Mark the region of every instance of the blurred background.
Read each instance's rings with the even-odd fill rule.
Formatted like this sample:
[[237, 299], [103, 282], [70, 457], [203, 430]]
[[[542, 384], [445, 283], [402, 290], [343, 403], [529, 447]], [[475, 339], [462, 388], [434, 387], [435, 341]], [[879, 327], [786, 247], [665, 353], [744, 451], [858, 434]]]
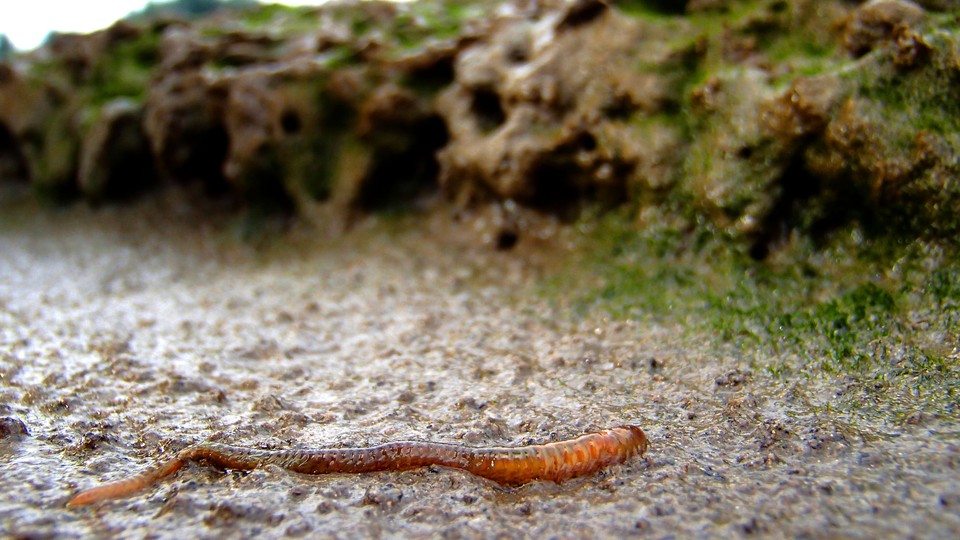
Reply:
[[[73, 0], [32, 0], [28, 2], [16, 2], [16, 9], [5, 9], [0, 24], [0, 58], [15, 50], [25, 51], [38, 47], [51, 32], [72, 32], [85, 33], [104, 28], [124, 17], [145, 17], [168, 13], [189, 17], [207, 14], [215, 10], [237, 8], [259, 3], [276, 3], [288, 5], [320, 5], [330, 0], [296, 0], [261, 2], [254, 0], [180, 0], [160, 1], [130, 0], [99, 0], [95, 2], [80, 2]], [[8, 0], [3, 4], [8, 7], [14, 1]]]

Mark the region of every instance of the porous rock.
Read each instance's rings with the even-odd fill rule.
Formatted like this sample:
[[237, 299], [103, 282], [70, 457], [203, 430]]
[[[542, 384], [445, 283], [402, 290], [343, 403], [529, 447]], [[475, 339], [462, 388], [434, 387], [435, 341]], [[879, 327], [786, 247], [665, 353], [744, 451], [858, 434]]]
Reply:
[[923, 20], [925, 12], [920, 6], [907, 0], [870, 0], [854, 12], [846, 26], [843, 39], [844, 48], [855, 57], [860, 57], [872, 50], [882, 43], [893, 40], [899, 30], [914, 26]]
[[[644, 129], [628, 122], [631, 116], [657, 113], [669, 99], [670, 79], [654, 73], [638, 74], [631, 64], [639, 60], [659, 59], [669, 51], [656, 43], [659, 32], [613, 12], [603, 2], [575, 2], [562, 9], [504, 20], [488, 38], [466, 49], [456, 60], [456, 82], [439, 96], [437, 106], [451, 132], [451, 141], [440, 153], [441, 170], [440, 181], [446, 190], [461, 201], [492, 196], [559, 211], [592, 200], [613, 205], [626, 200], [644, 152], [630, 137], [632, 129]], [[661, 139], [665, 147], [672, 147], [672, 136], [667, 133]], [[646, 159], [646, 166], [659, 160]]]
[[93, 117], [81, 144], [79, 161], [78, 182], [80, 190], [91, 202], [105, 199], [121, 199], [135, 195], [152, 185], [155, 178], [155, 168], [149, 142], [143, 129], [143, 106], [129, 99], [117, 98], [105, 104], [97, 110], [90, 113]]
[[250, 207], [296, 213], [315, 221], [343, 221], [360, 212], [422, 205], [442, 194], [461, 206], [490, 202], [514, 215], [530, 207], [562, 219], [574, 219], [584, 207], [631, 204], [641, 224], [706, 222], [753, 241], [760, 257], [786, 230], [818, 231], [855, 221], [949, 234], [960, 197], [950, 180], [957, 173], [957, 35], [939, 2], [876, 0], [858, 5], [850, 2], [695, 0], [689, 2], [558, 0], [456, 6], [428, 0], [405, 5], [348, 1], [312, 9], [270, 7], [194, 22], [123, 23], [89, 36], [59, 36], [35, 55], [0, 67], [0, 174], [28, 178], [39, 191], [61, 197], [76, 193], [95, 201], [137, 191], [125, 162], [153, 163], [164, 181], [199, 182], [211, 192], [233, 192]]

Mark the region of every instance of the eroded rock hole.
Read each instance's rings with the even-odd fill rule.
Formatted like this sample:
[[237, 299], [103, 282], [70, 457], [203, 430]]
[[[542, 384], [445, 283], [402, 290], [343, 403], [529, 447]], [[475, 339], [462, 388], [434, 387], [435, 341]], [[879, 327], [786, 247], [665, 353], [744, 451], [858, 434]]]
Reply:
[[438, 179], [439, 167], [436, 157], [437, 151], [448, 143], [449, 135], [445, 123], [440, 116], [429, 116], [413, 126], [406, 146], [402, 148], [382, 148], [375, 153], [374, 161], [363, 180], [356, 202], [358, 208], [365, 211], [403, 211], [415, 209], [418, 203], [439, 190]]
[[764, 260], [776, 244], [785, 241], [791, 230], [797, 228], [812, 232], [818, 229], [821, 233], [831, 226], [814, 206], [810, 203], [823, 194], [820, 179], [809, 171], [805, 165], [802, 152], [798, 152], [791, 160], [778, 180], [780, 195], [766, 217], [749, 251], [750, 256], [756, 260]]
[[186, 131], [178, 142], [166, 147], [161, 158], [167, 169], [174, 179], [180, 181], [200, 181], [208, 195], [219, 195], [228, 191], [229, 185], [223, 173], [223, 164], [227, 155], [229, 143], [228, 135], [222, 124], [194, 131]]
[[477, 89], [474, 92], [471, 104], [471, 111], [476, 117], [478, 128], [483, 132], [489, 132], [494, 130], [501, 126], [506, 120], [506, 115], [501, 103], [499, 95], [491, 89]]
[[[576, 135], [540, 160], [530, 171], [530, 188], [526, 202], [535, 208], [552, 213], [567, 221], [576, 220], [585, 204], [597, 204], [603, 207], [613, 207], [627, 200], [626, 179], [633, 171], [635, 164], [615, 161], [587, 166], [582, 165], [582, 154], [593, 152], [598, 148], [598, 141], [593, 134], [585, 131]], [[605, 170], [605, 181], [597, 182], [598, 165]]]
[[545, 157], [531, 170], [531, 182], [532, 190], [528, 203], [535, 208], [555, 214], [565, 221], [570, 221], [576, 219], [583, 193], [583, 173], [570, 158], [562, 155]]
[[290, 135], [298, 133], [302, 127], [302, 122], [299, 115], [296, 111], [288, 109], [283, 112], [280, 119], [281, 128], [285, 134]]
[[141, 127], [141, 120], [139, 116], [131, 116], [119, 121], [105, 147], [110, 149], [109, 168], [106, 172], [107, 176], [103, 191], [103, 198], [115, 200], [129, 199], [155, 185], [157, 180], [153, 157], [148, 140]]
[[566, 29], [582, 25], [591, 22], [605, 12], [608, 7], [607, 1], [599, 0], [578, 0], [572, 4], [564, 17], [558, 26], [559, 29]]
[[582, 151], [593, 152], [597, 147], [597, 140], [591, 133], [583, 132], [576, 136], [573, 142], [574, 147]]
[[784, 0], [774, 0], [768, 7], [769, 11], [773, 13], [784, 13], [788, 11], [789, 7], [789, 3]]
[[436, 62], [423, 66], [418, 67], [414, 69], [404, 77], [404, 85], [407, 87], [424, 94], [434, 94], [449, 86], [455, 80], [454, 61], [455, 56], [451, 54], [449, 57], [440, 58]]
[[288, 215], [292, 214], [295, 208], [294, 201], [286, 189], [283, 178], [284, 167], [276, 147], [271, 144], [265, 144], [255, 151], [241, 179], [244, 196], [252, 211], [259, 216], [265, 216], [283, 214]]
[[506, 58], [510, 63], [517, 64], [521, 64], [527, 62], [529, 59], [529, 47], [525, 44], [514, 44], [507, 49], [505, 54]]
[[12, 67], [6, 64], [0, 62], [0, 85], [6, 85], [12, 83], [16, 77]]
[[604, 116], [612, 120], [627, 121], [638, 111], [638, 106], [633, 102], [631, 98], [625, 95], [618, 95], [608, 104], [601, 109]]
[[21, 182], [29, 181], [29, 171], [26, 159], [21, 149], [12, 133], [5, 124], [0, 123], [0, 182], [10, 181], [11, 180]]
[[642, 10], [665, 14], [680, 15], [685, 13], [688, 2], [684, 0], [621, 0], [615, 4], [626, 11], [637, 11]]
[[519, 240], [519, 232], [514, 228], [506, 228], [498, 232], [496, 239], [496, 249], [502, 251], [506, 251], [510, 250], [516, 246]]

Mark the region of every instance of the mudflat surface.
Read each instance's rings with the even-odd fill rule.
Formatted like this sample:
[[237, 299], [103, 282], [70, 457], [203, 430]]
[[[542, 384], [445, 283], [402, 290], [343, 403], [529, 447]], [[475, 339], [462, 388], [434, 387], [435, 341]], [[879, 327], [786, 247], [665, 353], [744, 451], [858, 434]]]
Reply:
[[[300, 230], [264, 249], [247, 246], [230, 235], [230, 222], [163, 198], [125, 208], [40, 210], [15, 197], [0, 202], [0, 536], [59, 537], [394, 537], [398, 536], [513, 537], [764, 535], [795, 537], [954, 536], [960, 532], [960, 431], [955, 423], [922, 414], [903, 420], [848, 418], [828, 407], [843, 380], [785, 380], [765, 375], [767, 359], [727, 354], [674, 328], [650, 327], [601, 317], [577, 319], [532, 290], [556, 265], [575, 264], [576, 254], [526, 239], [506, 254], [456, 235], [442, 219], [396, 232], [386, 225], [364, 223], [335, 240]], [[149, 490], [120, 501], [72, 510], [63, 506], [76, 490], [136, 473], [190, 444], [211, 441], [262, 448], [364, 447], [396, 440], [425, 440], [485, 446], [544, 443], [626, 423], [642, 425], [652, 443], [646, 456], [586, 478], [507, 489], [460, 471], [437, 468], [358, 475], [305, 476], [270, 467], [244, 474], [194, 464]]]

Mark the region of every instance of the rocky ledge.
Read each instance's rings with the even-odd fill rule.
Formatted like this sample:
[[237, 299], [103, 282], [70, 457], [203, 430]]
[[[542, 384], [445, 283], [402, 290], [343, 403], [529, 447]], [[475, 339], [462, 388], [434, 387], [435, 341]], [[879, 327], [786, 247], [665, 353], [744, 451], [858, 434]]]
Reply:
[[309, 10], [266, 6], [189, 21], [166, 19], [142, 23], [123, 21], [92, 35], [56, 35], [41, 49], [0, 63], [0, 182], [29, 182], [43, 199], [100, 201], [129, 198], [171, 181], [201, 186], [207, 193], [229, 195], [260, 211], [292, 213], [317, 221], [340, 222], [353, 213], [416, 207], [441, 199], [462, 206], [492, 203], [535, 210], [571, 220], [587, 207], [629, 207], [640, 224], [682, 228], [705, 222], [749, 243], [759, 258], [788, 234], [818, 235], [855, 223], [875, 232], [949, 238], [957, 234], [960, 198], [960, 16], [953, 1], [690, 0], [686, 2], [574, 0], [457, 3], [423, 0], [414, 3], [340, 2]]

